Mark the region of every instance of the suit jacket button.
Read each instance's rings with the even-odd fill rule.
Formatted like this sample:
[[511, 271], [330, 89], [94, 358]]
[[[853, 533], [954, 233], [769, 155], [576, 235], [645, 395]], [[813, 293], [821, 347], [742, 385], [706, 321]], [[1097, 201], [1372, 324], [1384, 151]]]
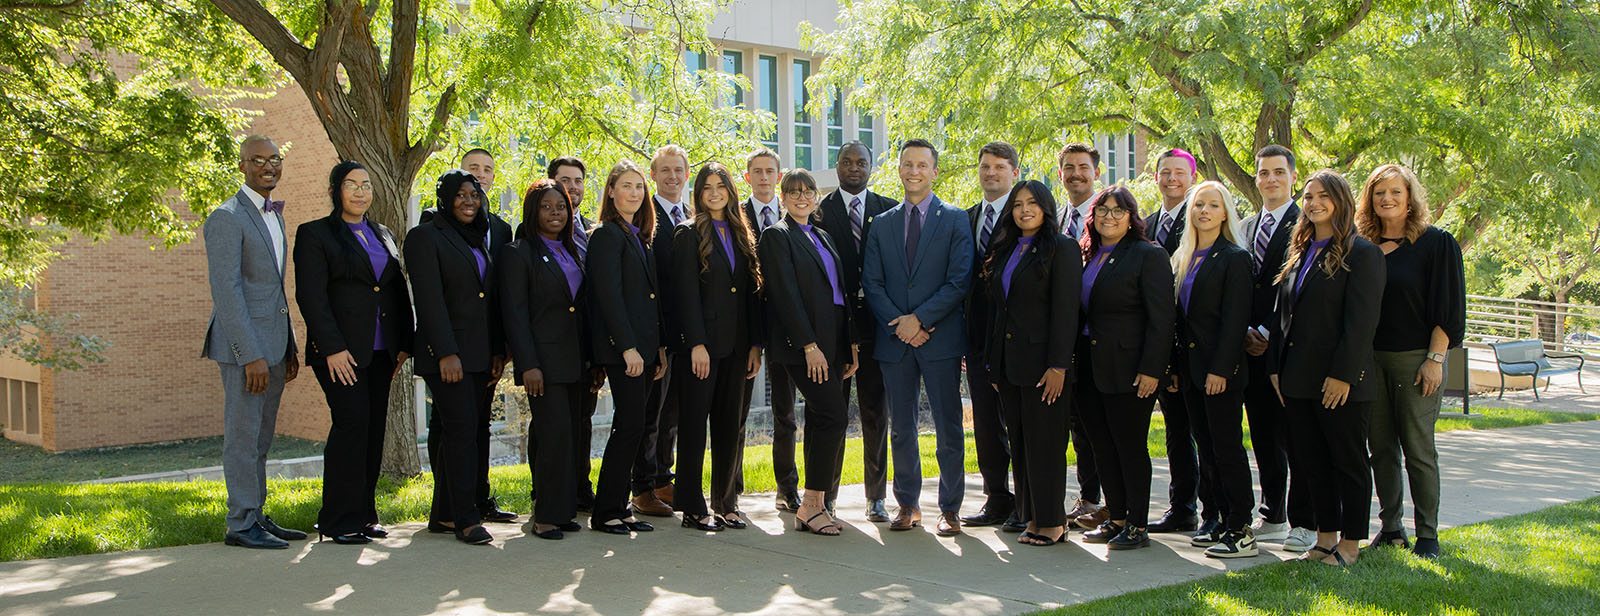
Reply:
[[655, 299], [656, 297], [657, 296], [653, 293], [650, 293], [649, 295], [649, 299]]
[[374, 292], [380, 292], [380, 286], [374, 286], [373, 289]]
[[479, 298], [484, 298], [485, 296], [486, 295], [482, 292], [481, 291], [478, 295]]
[[1007, 333], [1005, 337], [1005, 338], [1009, 340], [1012, 339], [1012, 334], [1008, 333]]
[[1288, 345], [1288, 347], [1293, 347], [1294, 345], [1294, 343], [1293, 342], [1289, 342]]
[[1192, 342], [1188, 344], [1188, 348], [1192, 349], [1196, 347], [1195, 343]]
[[1262, 288], [1260, 283], [1257, 283], [1254, 285], [1256, 289]]
[[287, 309], [286, 307], [280, 309], [280, 313], [285, 314], [287, 313]]
[[569, 312], [575, 312], [575, 307], [570, 307], [569, 305]]
[[1097, 345], [1098, 341], [1094, 339], [1091, 339], [1091, 345]]
[[731, 287], [730, 292], [733, 293], [737, 293], [737, 287]]

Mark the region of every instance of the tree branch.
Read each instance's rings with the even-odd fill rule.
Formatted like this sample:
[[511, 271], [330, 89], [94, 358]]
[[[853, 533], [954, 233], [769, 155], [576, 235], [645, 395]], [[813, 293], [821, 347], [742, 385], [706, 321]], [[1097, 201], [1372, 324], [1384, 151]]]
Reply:
[[269, 52], [277, 62], [298, 81], [307, 75], [309, 50], [285, 28], [283, 24], [260, 3], [250, 0], [211, 0], [212, 4], [239, 24]]

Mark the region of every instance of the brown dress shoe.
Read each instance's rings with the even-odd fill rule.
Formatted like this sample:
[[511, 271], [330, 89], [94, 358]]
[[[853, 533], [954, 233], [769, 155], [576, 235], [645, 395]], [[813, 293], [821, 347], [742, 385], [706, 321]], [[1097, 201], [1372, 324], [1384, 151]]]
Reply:
[[1077, 517], [1073, 520], [1076, 525], [1083, 529], [1090, 530], [1099, 528], [1101, 524], [1109, 520], [1109, 512], [1103, 506], [1095, 509], [1091, 512]]
[[656, 498], [669, 507], [673, 507], [674, 485], [670, 484], [655, 489], [654, 494]]
[[939, 536], [948, 537], [961, 534], [961, 523], [958, 512], [946, 511], [941, 513], [939, 521], [936, 527], [936, 532]]
[[1073, 508], [1065, 514], [1066, 519], [1070, 521], [1082, 515], [1088, 514], [1101, 507], [1101, 505], [1090, 502], [1080, 497], [1075, 500]]
[[633, 497], [630, 502], [634, 511], [640, 514], [659, 517], [667, 517], [671, 516], [673, 512], [672, 508], [664, 503], [652, 492], [647, 492]]
[[894, 531], [902, 531], [911, 529], [920, 526], [921, 519], [921, 515], [919, 510], [912, 508], [901, 507], [896, 516], [889, 526], [889, 530]]

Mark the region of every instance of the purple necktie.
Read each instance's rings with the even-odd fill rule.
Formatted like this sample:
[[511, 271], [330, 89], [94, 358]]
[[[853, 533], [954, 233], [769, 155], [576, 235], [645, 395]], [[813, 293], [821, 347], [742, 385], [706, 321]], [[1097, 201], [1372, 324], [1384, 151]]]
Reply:
[[580, 218], [575, 213], [572, 222], [572, 236], [581, 256], [586, 256], [587, 243], [588, 241], [587, 233], [583, 228]]
[[1071, 214], [1068, 226], [1069, 235], [1075, 238], [1079, 237], [1081, 233], [1078, 226], [1080, 221], [1081, 215], [1080, 211], [1075, 207], [1071, 207]]
[[770, 206], [765, 206], [762, 208], [761, 219], [762, 230], [773, 225], [773, 220], [771, 214], [771, 210]]
[[1255, 268], [1258, 273], [1263, 266], [1266, 253], [1273, 231], [1272, 226], [1274, 221], [1271, 213], [1263, 213], [1259, 223], [1254, 243], [1253, 255]]
[[863, 233], [863, 225], [861, 209], [861, 199], [858, 197], [854, 197], [850, 205], [850, 214], [853, 238], [855, 246], [859, 251]]
[[284, 201], [277, 201], [267, 200], [263, 207], [263, 210], [270, 213], [275, 213], [282, 214], [284, 207]]
[[994, 221], [994, 210], [986, 206], [982, 229], [980, 233], [978, 251], [982, 254], [986, 254], [990, 246]]
[[911, 207], [909, 213], [909, 220], [906, 235], [906, 255], [908, 268], [914, 268], [917, 246], [919, 242], [922, 229], [922, 221], [920, 213], [917, 208]]

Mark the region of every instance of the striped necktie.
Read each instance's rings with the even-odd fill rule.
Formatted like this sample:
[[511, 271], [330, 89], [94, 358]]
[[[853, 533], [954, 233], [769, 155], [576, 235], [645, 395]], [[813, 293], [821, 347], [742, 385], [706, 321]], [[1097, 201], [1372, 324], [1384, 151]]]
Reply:
[[571, 223], [572, 227], [572, 237], [577, 248], [581, 256], [586, 256], [588, 237], [587, 233], [583, 228], [580, 217], [575, 213]]
[[1258, 274], [1264, 265], [1266, 253], [1273, 231], [1274, 220], [1271, 213], [1263, 213], [1254, 240], [1252, 254], [1254, 258], [1255, 268]]
[[774, 224], [771, 208], [770, 206], [763, 206], [761, 213], [761, 223], [762, 231]]
[[1175, 216], [1168, 216], [1166, 212], [1162, 212], [1160, 215], [1160, 225], [1158, 231], [1157, 244], [1165, 245], [1170, 235]]
[[855, 196], [849, 206], [849, 213], [851, 221], [851, 228], [855, 246], [859, 251], [863, 234], [863, 225], [861, 207], [861, 199]]
[[985, 204], [985, 211], [984, 218], [978, 241], [978, 250], [980, 254], [986, 254], [990, 246], [994, 222], [994, 209]]

